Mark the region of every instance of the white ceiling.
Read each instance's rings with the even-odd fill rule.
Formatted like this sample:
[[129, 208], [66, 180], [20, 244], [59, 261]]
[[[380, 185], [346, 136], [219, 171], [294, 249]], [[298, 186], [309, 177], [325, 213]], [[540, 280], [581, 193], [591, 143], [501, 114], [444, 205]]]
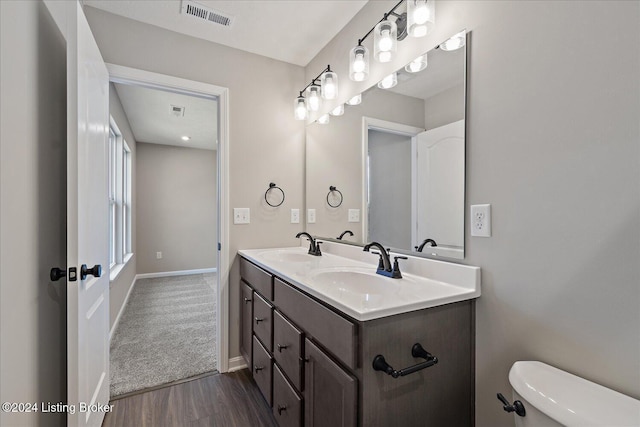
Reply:
[[[217, 101], [203, 98], [133, 85], [114, 83], [117, 92], [130, 124], [132, 131], [137, 142], [151, 143], [212, 150], [217, 149]], [[172, 113], [172, 105], [184, 107], [184, 116], [178, 117]], [[188, 141], [182, 141], [181, 136], [188, 136], [192, 138]]]
[[233, 22], [230, 28], [215, 24], [181, 13], [181, 0], [83, 0], [83, 4], [136, 20], [188, 35], [301, 66], [306, 66], [317, 54], [353, 17], [369, 0], [292, 0], [288, 1], [264, 0], [237, 0], [233, 1], [213, 0], [197, 0], [199, 4], [233, 16]]

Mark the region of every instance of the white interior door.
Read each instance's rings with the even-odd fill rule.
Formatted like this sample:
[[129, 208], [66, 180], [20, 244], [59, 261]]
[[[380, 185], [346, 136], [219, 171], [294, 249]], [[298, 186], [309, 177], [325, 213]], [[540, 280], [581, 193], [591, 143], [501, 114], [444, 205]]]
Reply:
[[464, 119], [456, 122], [420, 133], [417, 137], [417, 210], [418, 214], [415, 246], [420, 245], [423, 240], [428, 238], [436, 240], [437, 245], [459, 249], [463, 248], [464, 238]]
[[[67, 283], [68, 312], [67, 317], [68, 361], [68, 403], [76, 406], [76, 413], [68, 415], [68, 425], [73, 426], [100, 426], [106, 412], [94, 406], [108, 404], [109, 396], [109, 249], [107, 152], [109, 125], [108, 73], [80, 5], [77, 1], [69, 1], [67, 8], [67, 116], [68, 123], [67, 170], [67, 251], [68, 267], [77, 269], [77, 280], [73, 281], [73, 275], [69, 271]], [[83, 264], [91, 268], [99, 265], [102, 269], [102, 276], [95, 270], [85, 277], [80, 269]]]

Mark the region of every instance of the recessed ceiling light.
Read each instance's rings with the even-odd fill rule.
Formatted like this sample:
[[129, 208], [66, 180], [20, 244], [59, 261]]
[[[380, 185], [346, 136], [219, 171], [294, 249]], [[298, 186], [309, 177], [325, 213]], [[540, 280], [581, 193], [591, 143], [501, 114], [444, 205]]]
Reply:
[[186, 142], [187, 141], [188, 141], [192, 138], [188, 136], [182, 136], [181, 139]]

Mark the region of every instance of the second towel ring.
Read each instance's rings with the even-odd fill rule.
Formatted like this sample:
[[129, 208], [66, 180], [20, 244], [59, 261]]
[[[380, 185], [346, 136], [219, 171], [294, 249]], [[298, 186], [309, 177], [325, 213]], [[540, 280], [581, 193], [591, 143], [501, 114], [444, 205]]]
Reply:
[[[283, 204], [283, 203], [285, 199], [285, 194], [283, 190], [274, 183], [272, 181], [269, 185], [269, 187], [266, 191], [264, 196], [266, 203], [270, 206], [274, 207], [278, 207]], [[282, 195], [282, 199], [279, 203], [275, 204], [271, 203], [268, 199], [268, 195], [271, 190], [278, 190], [280, 191]]]
[[[335, 208], [340, 207], [343, 201], [343, 194], [334, 186], [330, 186], [329, 188], [329, 192], [326, 197], [327, 203], [330, 207]], [[337, 192], [339, 195], [339, 202], [332, 204], [330, 200], [330, 197], [333, 192]]]

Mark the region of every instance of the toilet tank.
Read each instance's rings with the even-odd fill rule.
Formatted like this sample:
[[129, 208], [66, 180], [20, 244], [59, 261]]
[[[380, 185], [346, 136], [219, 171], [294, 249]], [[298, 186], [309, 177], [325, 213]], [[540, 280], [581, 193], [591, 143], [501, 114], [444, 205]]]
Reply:
[[516, 425], [521, 426], [573, 426], [578, 427], [595, 426], [636, 427], [640, 426], [640, 401], [577, 376], [538, 361], [519, 361], [514, 363], [509, 373], [509, 379], [514, 392], [513, 398], [522, 401], [526, 410], [525, 417], [516, 416]]

